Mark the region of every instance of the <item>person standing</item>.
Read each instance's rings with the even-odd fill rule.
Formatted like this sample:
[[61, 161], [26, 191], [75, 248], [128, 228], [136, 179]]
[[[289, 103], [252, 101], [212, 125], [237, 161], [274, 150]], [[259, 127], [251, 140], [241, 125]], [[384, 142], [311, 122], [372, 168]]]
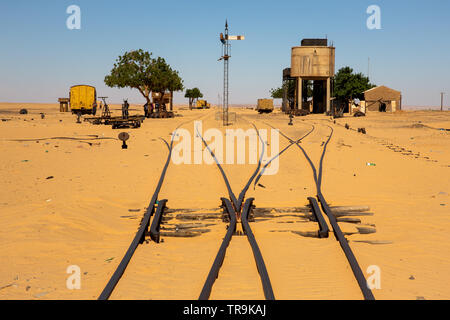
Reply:
[[148, 103], [147, 101], [144, 106], [144, 115], [147, 119], [149, 117], [148, 110], [149, 112], [149, 108]]
[[128, 113], [129, 105], [127, 100], [124, 100], [124, 102], [122, 106], [122, 118], [124, 119], [128, 119], [129, 114]]

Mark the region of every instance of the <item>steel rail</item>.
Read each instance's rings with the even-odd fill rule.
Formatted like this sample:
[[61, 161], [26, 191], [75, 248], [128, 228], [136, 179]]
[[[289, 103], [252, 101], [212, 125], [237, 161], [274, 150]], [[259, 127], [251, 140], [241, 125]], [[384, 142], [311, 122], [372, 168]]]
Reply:
[[308, 199], [310, 203], [311, 209], [319, 225], [318, 237], [321, 238], [328, 238], [329, 236], [329, 229], [327, 224], [322, 214], [317, 202], [316, 198], [310, 197]]
[[235, 195], [232, 190], [230, 184], [226, 175], [222, 167], [214, 153], [210, 148], [208, 144], [205, 140], [201, 134], [198, 129], [198, 127], [196, 127], [197, 133], [205, 146], [210, 153], [219, 169], [221, 173], [225, 183], [231, 200], [233, 205], [237, 211], [238, 206], [238, 202]]
[[265, 146], [264, 142], [262, 139], [256, 126], [252, 123], [253, 127], [254, 127], [259, 139], [261, 143], [261, 152], [257, 167], [245, 186], [244, 187], [241, 192], [238, 199], [238, 212], [241, 212], [243, 202], [244, 202], [246, 192], [247, 192], [252, 182], [255, 178], [260, 170], [262, 164], [263, 156], [264, 158]]
[[226, 250], [236, 229], [238, 213], [242, 209], [241, 221], [243, 229], [247, 236], [252, 249], [257, 267], [262, 283], [265, 296], [267, 300], [275, 300], [269, 277], [260, 251], [250, 227], [248, 223], [248, 215], [254, 199], [252, 198], [247, 200], [243, 208], [242, 207], [246, 192], [257, 175], [261, 167], [265, 149], [263, 141], [256, 126], [252, 124], [258, 136], [262, 146], [262, 150], [257, 167], [242, 190], [237, 201], [231, 188], [227, 177], [221, 165], [205, 140], [197, 129], [197, 133], [201, 138], [205, 146], [215, 161], [223, 177], [229, 193], [232, 203], [229, 199], [222, 198], [222, 204], [229, 214], [230, 220], [230, 224], [208, 275], [200, 295], [199, 300], [208, 300], [210, 296], [214, 283], [218, 276], [221, 267], [225, 258]]
[[[331, 133], [324, 145], [319, 166], [319, 175], [317, 175], [316, 168], [304, 149], [300, 144], [296, 143], [297, 147], [301, 150], [312, 168], [317, 190], [317, 196], [323, 210], [327, 216], [332, 227], [336, 238], [339, 242], [342, 249], [351, 267], [353, 273], [357, 281], [365, 300], [375, 300], [372, 292], [368, 287], [367, 282], [361, 269], [347, 241], [338, 224], [336, 219], [328, 205], [321, 191], [323, 172], [323, 162], [328, 145], [333, 135], [334, 131], [330, 126], [327, 126], [331, 129]], [[290, 141], [294, 141], [291, 139], [283, 134], [284, 137]]]
[[159, 193], [163, 183], [171, 158], [173, 147], [174, 138], [177, 130], [181, 125], [173, 133], [170, 145], [165, 139], [161, 138], [169, 149], [169, 153], [156, 188], [149, 205], [140, 224], [140, 226], [135, 236], [123, 258], [97, 300], [108, 300], [117, 284], [120, 280], [134, 253], [138, 246], [144, 242], [146, 233], [149, 227], [151, 217], [154, 213]]
[[[302, 137], [296, 141], [291, 140], [291, 139], [286, 136], [285, 136], [289, 141], [290, 139], [290, 144], [287, 146], [281, 151], [276, 155], [269, 160], [263, 167], [255, 180], [254, 185], [254, 190], [256, 187], [256, 185], [259, 181], [264, 173], [266, 169], [272, 162], [273, 161], [279, 157], [292, 146], [296, 143], [300, 143], [302, 140], [308, 136], [314, 131], [315, 127], [316, 126], [312, 125], [312, 129], [306, 134]], [[276, 129], [270, 125], [269, 126], [278, 131], [283, 135], [285, 135], [278, 130], [280, 129]]]
[[242, 219], [241, 221], [243, 229], [246, 235], [251, 246], [257, 267], [261, 280], [263, 288], [264, 293], [266, 300], [275, 300], [275, 297], [273, 291], [268, 273], [260, 250], [253, 233], [248, 222], [248, 216], [252, 206], [254, 198], [249, 198], [245, 203], [242, 214]]
[[211, 268], [201, 292], [198, 300], [208, 300], [210, 296], [214, 283], [218, 276], [221, 267], [225, 258], [226, 251], [228, 247], [232, 237], [236, 229], [237, 220], [235, 211], [229, 199], [223, 198], [221, 199], [225, 210], [228, 212], [230, 219], [230, 223], [226, 234], [224, 238]]
[[159, 201], [157, 209], [151, 224], [150, 229], [150, 236], [153, 241], [157, 243], [160, 243], [160, 226], [164, 210], [166, 208], [166, 204], [168, 200], [164, 199]]

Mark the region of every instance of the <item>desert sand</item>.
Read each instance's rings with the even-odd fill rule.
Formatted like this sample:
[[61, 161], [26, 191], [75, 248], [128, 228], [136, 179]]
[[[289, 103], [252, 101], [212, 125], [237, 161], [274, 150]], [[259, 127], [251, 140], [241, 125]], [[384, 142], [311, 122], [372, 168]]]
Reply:
[[[162, 138], [170, 141], [172, 132], [180, 125], [194, 136], [193, 120], [203, 120], [203, 130], [214, 128], [224, 131], [221, 121], [215, 120], [216, 109], [192, 111], [177, 107], [175, 119], [147, 119], [139, 129], [112, 130], [111, 126], [95, 126], [85, 122], [77, 124], [75, 115], [60, 112], [57, 104], [26, 104], [0, 103], [0, 239], [0, 299], [97, 299], [128, 248], [153, 193], [168, 153]], [[325, 157], [322, 191], [331, 206], [369, 206], [373, 215], [360, 217], [361, 225], [339, 222], [344, 232], [357, 232], [357, 226], [375, 228], [377, 233], [350, 235], [346, 237], [364, 273], [369, 266], [376, 265], [381, 269], [381, 289], [372, 290], [376, 299], [450, 299], [450, 293], [450, 196], [450, 132], [439, 128], [450, 129], [450, 112], [417, 111], [380, 114], [371, 112], [364, 118], [343, 117], [334, 122], [322, 114], [294, 118], [294, 126], [288, 126], [288, 117], [277, 110], [273, 114], [259, 115], [253, 110], [236, 108], [237, 120], [228, 128], [248, 130], [253, 124], [259, 129], [270, 129], [270, 124], [296, 140], [315, 126], [316, 130], [301, 143], [317, 167], [323, 144], [333, 127], [334, 134]], [[327, 239], [304, 237], [297, 233], [317, 230], [317, 225], [290, 214], [274, 213], [269, 219], [257, 219], [251, 225], [265, 261], [276, 299], [363, 299], [343, 252], [333, 234]], [[193, 238], [162, 237], [164, 241], [158, 244], [151, 242], [140, 245], [111, 299], [197, 299], [228, 225], [218, 219], [196, 221], [209, 231]], [[181, 222], [175, 217], [181, 208], [195, 209], [197, 213], [220, 213], [220, 197], [227, 196], [226, 188], [216, 164], [175, 164], [171, 162], [159, 198], [168, 200], [172, 218], [166, 228]], [[299, 149], [293, 146], [281, 156], [278, 175], [261, 177], [260, 185], [249, 189], [247, 197], [254, 197], [256, 208], [290, 208], [307, 206], [307, 197], [315, 196], [315, 187], [311, 169]], [[211, 299], [265, 299], [247, 237], [234, 237], [211, 295]], [[223, 165], [235, 193], [239, 193], [256, 167], [252, 164]], [[65, 271], [73, 264], [81, 268], [81, 290], [69, 290], [65, 284], [70, 275]], [[130, 133], [127, 150], [122, 150], [117, 135], [123, 131]], [[142, 107], [132, 105], [130, 114], [143, 112]], [[289, 142], [280, 135], [280, 150]], [[29, 115], [19, 115], [20, 108], [28, 108]], [[366, 129], [367, 135], [356, 132], [361, 126]], [[118, 106], [111, 106], [117, 116], [120, 112]]]

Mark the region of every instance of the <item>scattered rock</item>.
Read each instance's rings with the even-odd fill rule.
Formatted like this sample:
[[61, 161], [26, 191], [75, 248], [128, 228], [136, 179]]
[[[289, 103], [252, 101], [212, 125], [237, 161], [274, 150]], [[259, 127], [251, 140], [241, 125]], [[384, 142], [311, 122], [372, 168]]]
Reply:
[[303, 237], [312, 238], [318, 238], [318, 232], [311, 231], [313, 232], [308, 231], [304, 232], [300, 231], [290, 231], [293, 233], [299, 235]]
[[341, 218], [337, 218], [337, 222], [341, 222], [352, 223], [360, 224], [361, 222], [362, 221], [358, 218], [352, 218], [345, 217]]
[[24, 115], [28, 114], [28, 110], [26, 109], [21, 109], [19, 112], [19, 114]]
[[54, 176], [50, 176], [45, 179], [49, 180], [54, 179]]
[[42, 292], [34, 295], [35, 298], [39, 298], [44, 296], [50, 293], [48, 292]]
[[425, 297], [421, 296], [417, 296], [416, 299], [417, 300], [426, 300]]
[[359, 233], [362, 234], [369, 234], [376, 233], [376, 229], [372, 228], [361, 227], [357, 227]]
[[363, 243], [374, 245], [380, 245], [393, 244], [393, 242], [392, 241], [388, 241], [372, 240], [354, 240], [354, 242]]
[[409, 278], [409, 280], [415, 280], [415, 278], [412, 274]]

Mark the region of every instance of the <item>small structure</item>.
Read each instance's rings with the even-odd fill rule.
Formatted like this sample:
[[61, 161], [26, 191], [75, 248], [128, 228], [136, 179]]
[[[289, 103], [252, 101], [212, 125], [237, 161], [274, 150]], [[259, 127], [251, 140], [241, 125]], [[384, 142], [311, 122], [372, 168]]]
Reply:
[[[285, 82], [294, 80], [296, 85], [294, 109], [304, 109], [309, 112], [318, 113], [331, 112], [331, 79], [335, 74], [335, 48], [332, 46], [328, 46], [328, 39], [302, 39], [301, 46], [293, 47], [291, 55], [291, 68], [283, 70], [283, 80]], [[304, 104], [303, 91], [303, 81], [313, 80], [313, 101], [312, 110], [309, 110], [309, 103]], [[287, 101], [283, 101], [283, 108], [286, 109]], [[285, 85], [283, 87], [286, 91], [289, 86]], [[287, 93], [285, 91], [284, 96], [286, 100]]]
[[368, 90], [364, 92], [364, 101], [362, 101], [362, 105], [364, 103], [366, 112], [369, 111], [379, 111], [384, 104], [386, 107], [386, 112], [394, 112], [402, 109], [402, 97], [401, 92], [384, 86], [379, 86]]
[[[165, 106], [170, 106], [170, 111], [174, 110], [173, 109], [173, 98], [171, 93], [168, 92], [164, 93], [162, 104], [163, 103], [167, 105]], [[159, 103], [160, 101], [160, 93], [154, 92], [152, 92], [152, 97], [153, 103]]]
[[69, 105], [70, 99], [68, 98], [59, 98], [58, 101], [60, 104], [60, 112], [69, 112]]
[[260, 114], [265, 113], [269, 113], [273, 112], [274, 108], [274, 106], [273, 99], [258, 99], [257, 104], [257, 109], [256, 109]]

